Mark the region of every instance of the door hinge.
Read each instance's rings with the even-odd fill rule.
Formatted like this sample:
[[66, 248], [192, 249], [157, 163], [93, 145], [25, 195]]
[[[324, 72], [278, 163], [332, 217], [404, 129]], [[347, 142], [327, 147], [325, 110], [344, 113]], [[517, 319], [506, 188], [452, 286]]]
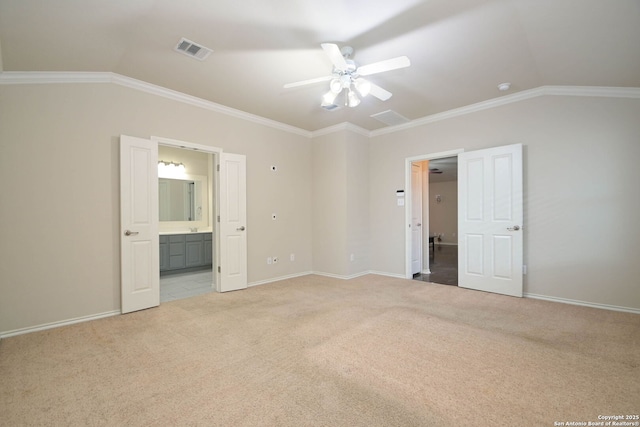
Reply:
[[217, 167], [217, 171], [220, 172], [220, 164], [218, 164]]
[[217, 218], [217, 222], [220, 222], [220, 215], [218, 215]]
[[218, 273], [221, 273], [221, 268], [219, 265], [217, 268]]

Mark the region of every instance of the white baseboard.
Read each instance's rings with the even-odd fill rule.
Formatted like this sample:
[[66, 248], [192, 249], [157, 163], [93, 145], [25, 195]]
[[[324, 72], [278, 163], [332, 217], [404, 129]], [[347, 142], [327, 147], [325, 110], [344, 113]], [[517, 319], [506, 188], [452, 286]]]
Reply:
[[9, 331], [0, 332], [0, 339], [30, 333], [74, 324], [113, 316], [121, 314], [121, 310], [112, 311], [91, 315], [79, 317], [71, 319], [43, 324], [31, 327], [17, 329]]
[[402, 279], [406, 279], [405, 275], [401, 274], [392, 273], [379, 271], [370, 270], [365, 274], [372, 274]]
[[561, 303], [595, 308], [602, 309], [632, 313], [636, 314], [640, 314], [640, 309], [636, 308], [619, 306], [589, 302], [585, 301], [562, 298], [529, 293], [525, 293], [522, 295], [526, 298], [529, 298], [542, 300]]
[[345, 280], [353, 279], [359, 277], [366, 275], [371, 273], [368, 271], [366, 271], [358, 273], [351, 275], [339, 275], [331, 273], [328, 273], [315, 271], [310, 274], [312, 274], [334, 278]]
[[407, 278], [404, 275], [378, 271], [369, 270], [351, 275], [341, 275], [330, 273], [314, 271], [308, 274], [313, 274], [317, 275], [345, 280], [353, 279], [359, 277], [371, 274], [403, 279]]
[[283, 280], [314, 274], [316, 274], [312, 272], [301, 272], [303, 273], [298, 273], [289, 275], [272, 278], [260, 281], [252, 282], [248, 284], [248, 287], [252, 287], [266, 284], [271, 283], [278, 281]]

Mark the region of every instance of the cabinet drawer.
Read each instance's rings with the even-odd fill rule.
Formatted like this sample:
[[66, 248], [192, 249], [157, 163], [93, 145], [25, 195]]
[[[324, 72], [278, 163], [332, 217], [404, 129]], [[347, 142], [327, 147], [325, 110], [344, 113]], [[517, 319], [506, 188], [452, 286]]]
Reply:
[[172, 243], [184, 243], [185, 241], [185, 235], [181, 235], [169, 235], [169, 242]]

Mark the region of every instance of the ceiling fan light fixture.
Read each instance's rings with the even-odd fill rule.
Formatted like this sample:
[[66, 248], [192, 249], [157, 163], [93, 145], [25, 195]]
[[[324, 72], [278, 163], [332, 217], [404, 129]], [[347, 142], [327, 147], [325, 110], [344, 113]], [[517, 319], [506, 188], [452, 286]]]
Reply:
[[351, 90], [349, 90], [347, 98], [348, 100], [348, 106], [351, 107], [355, 107], [359, 105], [361, 101], [360, 100], [355, 92]]
[[367, 81], [363, 79], [360, 78], [355, 80], [354, 85], [355, 83], [355, 87], [358, 92], [362, 97], [366, 97], [370, 92], [371, 88], [371, 84]]
[[341, 92], [343, 88], [342, 84], [340, 80], [336, 78], [335, 78], [331, 80], [330, 85], [330, 91], [336, 94], [340, 93]]
[[329, 106], [335, 105], [335, 100], [338, 94], [333, 92], [334, 91], [329, 91], [323, 95], [322, 100], [321, 107], [325, 108]]
[[[341, 49], [334, 43], [322, 43], [321, 46], [333, 65], [331, 75], [283, 85], [285, 89], [316, 83], [329, 81], [329, 92], [322, 97], [321, 105], [324, 109], [331, 110], [344, 106], [355, 107], [362, 103], [359, 97], [364, 97], [369, 94], [382, 101], [388, 100], [392, 94], [379, 86], [364, 79], [360, 79], [360, 76], [365, 76], [403, 68], [410, 66], [410, 60], [405, 56], [380, 61], [361, 67], [350, 58], [354, 50], [350, 47], [346, 46]], [[340, 105], [334, 103], [339, 95], [341, 100]]]
[[332, 91], [328, 91], [323, 97], [323, 103], [327, 103], [329, 104], [334, 103], [335, 100], [338, 94]]

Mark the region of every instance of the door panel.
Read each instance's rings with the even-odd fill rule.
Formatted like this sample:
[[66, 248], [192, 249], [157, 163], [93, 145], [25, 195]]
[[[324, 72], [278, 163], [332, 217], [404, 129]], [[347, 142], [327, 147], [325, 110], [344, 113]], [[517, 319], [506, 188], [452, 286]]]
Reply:
[[465, 234], [466, 243], [467, 250], [465, 252], [465, 262], [463, 265], [467, 267], [463, 270], [468, 275], [483, 275], [484, 273], [483, 249], [484, 245], [483, 240], [484, 235], [474, 234]]
[[523, 243], [522, 229], [523, 213], [522, 174], [522, 146], [518, 144], [459, 154], [458, 178], [459, 204], [459, 286], [469, 288], [521, 297], [523, 292], [522, 269]]
[[220, 167], [220, 197], [221, 201], [220, 212], [220, 272], [219, 291], [223, 292], [247, 288], [247, 238], [246, 215], [246, 158], [242, 155], [222, 153]]
[[158, 216], [157, 149], [157, 144], [149, 140], [122, 135], [120, 143], [121, 195], [121, 312], [126, 313], [159, 305], [159, 249]]

